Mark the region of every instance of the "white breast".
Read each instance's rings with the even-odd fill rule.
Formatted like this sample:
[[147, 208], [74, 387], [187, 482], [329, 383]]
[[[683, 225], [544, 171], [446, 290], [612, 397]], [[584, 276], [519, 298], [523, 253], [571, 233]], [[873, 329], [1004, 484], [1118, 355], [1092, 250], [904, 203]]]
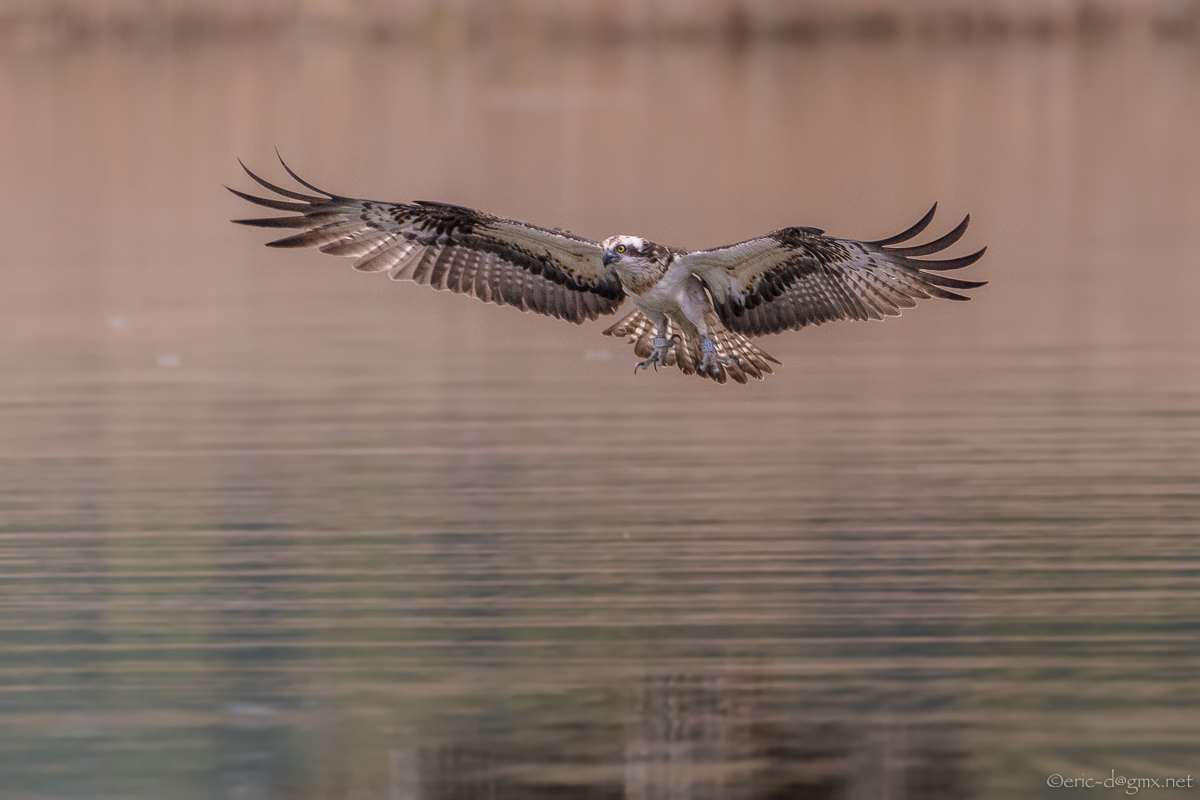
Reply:
[[703, 298], [703, 288], [701, 284], [689, 270], [681, 266], [678, 260], [674, 260], [659, 282], [641, 296], [634, 296], [637, 307], [649, 316], [666, 315], [680, 321], [686, 316], [691, 316], [684, 313], [684, 307], [694, 305], [697, 293]]

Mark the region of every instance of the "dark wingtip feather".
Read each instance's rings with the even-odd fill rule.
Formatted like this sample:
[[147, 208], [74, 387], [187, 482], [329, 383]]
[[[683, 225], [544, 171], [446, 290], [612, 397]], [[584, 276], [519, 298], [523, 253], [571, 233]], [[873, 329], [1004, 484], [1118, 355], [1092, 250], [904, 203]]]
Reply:
[[237, 224], [267, 228], [310, 228], [318, 226], [332, 219], [331, 215], [306, 215], [296, 216], [271, 218], [237, 219], [231, 221]]
[[960, 301], [967, 301], [972, 298], [959, 294], [937, 286], [931, 283], [922, 281], [922, 288], [931, 296], [936, 298]]
[[347, 199], [340, 196], [321, 189], [303, 179], [290, 168], [283, 159], [277, 147], [276, 154], [281, 164], [287, 173], [297, 182], [309, 189], [323, 195], [330, 200]]
[[974, 264], [983, 256], [987, 249], [986, 245], [979, 250], [966, 256], [952, 259], [922, 261], [910, 261], [909, 263], [918, 267], [923, 270], [944, 271], [959, 269]]
[[249, 194], [227, 186], [226, 188], [232, 193], [241, 198], [251, 203], [265, 207], [283, 211], [292, 211], [302, 213], [311, 210], [311, 204], [305, 203], [296, 203], [278, 200], [271, 198], [264, 198]]
[[309, 230], [298, 234], [267, 242], [265, 246], [275, 248], [299, 248], [315, 246], [326, 240], [320, 231]]
[[891, 252], [907, 257], [926, 255], [936, 253], [946, 249], [958, 241], [965, 234], [970, 222], [969, 213], [953, 230], [935, 240], [923, 245], [900, 248], [893, 248]]
[[974, 281], [967, 281], [951, 278], [938, 274], [923, 274], [922, 278], [924, 282], [952, 289], [960, 289], [964, 290], [977, 288], [986, 284], [986, 282]]
[[280, 195], [309, 203], [314, 203], [325, 202], [327, 198], [307, 195], [280, 187], [265, 180], [250, 170], [239, 158], [238, 160], [239, 164], [249, 177], [257, 183], [267, 189]]
[[907, 241], [915, 237], [925, 230], [932, 220], [936, 211], [938, 205], [935, 201], [929, 211], [915, 224], [901, 233], [885, 239], [870, 242], [866, 242], [866, 244], [882, 247]]

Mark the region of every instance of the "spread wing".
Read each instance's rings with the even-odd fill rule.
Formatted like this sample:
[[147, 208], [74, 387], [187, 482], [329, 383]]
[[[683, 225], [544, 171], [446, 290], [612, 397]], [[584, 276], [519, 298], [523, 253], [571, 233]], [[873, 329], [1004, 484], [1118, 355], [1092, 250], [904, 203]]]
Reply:
[[259, 197], [230, 188], [230, 192], [254, 204], [298, 215], [270, 218], [234, 220], [240, 224], [270, 228], [300, 229], [299, 233], [267, 243], [273, 247], [316, 247], [323, 253], [356, 258], [354, 269], [366, 272], [388, 271], [393, 280], [406, 280], [472, 296], [499, 305], [508, 305], [578, 323], [616, 312], [626, 295], [612, 267], [604, 265], [601, 244], [563, 231], [552, 230], [498, 217], [464, 207], [434, 202], [390, 203], [348, 198], [322, 191], [300, 178], [284, 163], [284, 168], [296, 181], [321, 196], [313, 196], [275, 186], [243, 167], [255, 182], [288, 200]]
[[681, 257], [684, 264], [706, 284], [722, 321], [731, 330], [750, 336], [777, 332], [840, 319], [867, 320], [899, 315], [902, 309], [914, 306], [918, 299], [933, 297], [956, 300], [970, 299], [953, 291], [977, 288], [987, 282], [963, 281], [936, 273], [973, 265], [987, 248], [963, 257], [943, 260], [920, 260], [914, 257], [940, 252], [960, 240], [969, 223], [969, 215], [951, 232], [922, 246], [894, 247], [919, 235], [930, 224], [937, 207], [936, 203], [920, 221], [906, 231], [883, 240], [866, 242], [828, 237], [819, 229], [797, 227], [782, 229], [755, 239], [715, 249], [691, 252]]

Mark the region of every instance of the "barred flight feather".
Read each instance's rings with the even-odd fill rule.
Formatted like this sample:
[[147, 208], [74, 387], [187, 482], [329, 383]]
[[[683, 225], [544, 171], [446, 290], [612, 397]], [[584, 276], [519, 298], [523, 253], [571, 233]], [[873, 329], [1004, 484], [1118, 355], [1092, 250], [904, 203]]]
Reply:
[[706, 285], [722, 320], [730, 330], [754, 337], [841, 319], [874, 320], [900, 315], [901, 309], [914, 306], [919, 298], [969, 299], [951, 290], [966, 290], [984, 286], [985, 282], [961, 280], [934, 273], [966, 267], [979, 260], [986, 248], [962, 257], [940, 260], [924, 260], [913, 257], [939, 253], [959, 241], [969, 227], [969, 215], [948, 233], [924, 245], [895, 247], [921, 234], [933, 219], [936, 203], [922, 219], [901, 234], [873, 242], [836, 239], [809, 228], [787, 228], [733, 245], [689, 253], [680, 258]]
[[283, 166], [296, 181], [320, 195], [310, 195], [276, 186], [243, 167], [254, 182], [287, 200], [257, 196], [231, 189], [234, 194], [252, 203], [299, 216], [237, 220], [241, 224], [270, 228], [293, 228], [301, 232], [269, 242], [269, 246], [283, 248], [314, 247], [327, 254], [357, 258], [354, 268], [362, 272], [389, 272], [394, 280], [408, 280], [445, 290], [578, 323], [615, 313], [626, 296], [614, 271], [603, 263], [603, 251], [599, 243], [560, 231], [543, 228], [461, 207], [437, 202], [389, 203], [348, 198], [319, 190]]

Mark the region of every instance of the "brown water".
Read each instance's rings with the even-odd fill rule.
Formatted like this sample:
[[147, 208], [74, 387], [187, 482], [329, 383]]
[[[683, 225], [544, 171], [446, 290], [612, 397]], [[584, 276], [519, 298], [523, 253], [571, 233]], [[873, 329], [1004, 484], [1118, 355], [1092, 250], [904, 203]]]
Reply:
[[[1047, 777], [1200, 777], [1200, 542], [1200, 51], [1183, 45], [823, 46], [728, 51], [708, 48], [355, 50], [299, 43], [178, 51], [0, 54], [0, 793], [5, 798], [655, 799], [1063, 797]], [[352, 272], [344, 259], [263, 249], [264, 233], [227, 224], [250, 211], [220, 186], [248, 187], [235, 158], [279, 180], [274, 145], [305, 175], [337, 192], [385, 199], [438, 198], [599, 237], [623, 231], [682, 246], [717, 245], [794, 223], [870, 239], [895, 233], [940, 199], [943, 231], [969, 210], [974, 222], [961, 251], [991, 247], [968, 277], [991, 280], [969, 305], [932, 302], [883, 324], [837, 324], [764, 341], [786, 365], [761, 385], [721, 387], [670, 371], [635, 376], [630, 348], [582, 328]], [[1187, 797], [1187, 790], [1146, 788], [1140, 797]]]

